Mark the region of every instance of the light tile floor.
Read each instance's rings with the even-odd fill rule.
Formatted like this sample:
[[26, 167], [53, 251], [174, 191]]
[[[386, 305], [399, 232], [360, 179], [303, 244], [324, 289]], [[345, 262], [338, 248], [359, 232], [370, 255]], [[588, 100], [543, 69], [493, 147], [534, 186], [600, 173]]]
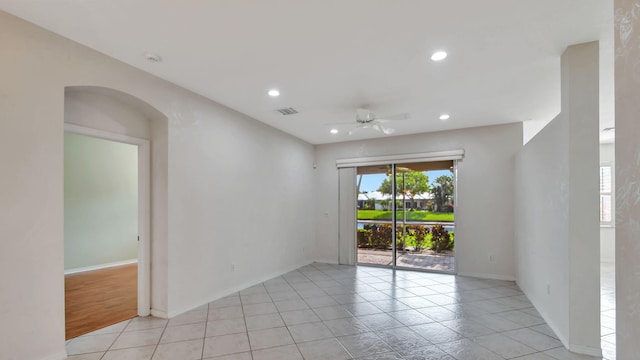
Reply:
[[601, 345], [603, 353], [603, 358], [607, 360], [616, 360], [616, 312], [615, 289], [615, 263], [601, 263]]
[[358, 266], [342, 266], [314, 263], [208, 304], [169, 320], [150, 317], [134, 319], [67, 341], [69, 360], [165, 360], [223, 359], [228, 360], [348, 359], [407, 360], [496, 360], [516, 358], [520, 360], [595, 359], [568, 353], [514, 282], [478, 279], [451, 275], [404, 271]]

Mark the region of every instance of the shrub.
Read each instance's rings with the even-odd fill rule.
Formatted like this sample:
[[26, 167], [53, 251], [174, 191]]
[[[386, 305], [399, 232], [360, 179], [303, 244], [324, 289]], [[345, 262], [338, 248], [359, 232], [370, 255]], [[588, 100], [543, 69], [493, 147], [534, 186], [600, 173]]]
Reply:
[[391, 225], [387, 224], [382, 224], [380, 225], [376, 225], [372, 226], [371, 231], [371, 245], [376, 248], [382, 249], [386, 249], [391, 246], [392, 240], [392, 229]]
[[428, 228], [422, 225], [414, 225], [412, 227], [414, 239], [414, 245], [415, 243], [414, 249], [416, 252], [420, 251], [425, 248], [425, 247], [427, 240], [427, 236], [430, 232]]
[[441, 225], [435, 225], [431, 228], [432, 240], [431, 238], [432, 246], [432, 250], [438, 253], [444, 250], [451, 248], [451, 241], [449, 232]]
[[[404, 250], [406, 245], [406, 238], [403, 237], [403, 230], [402, 226], [397, 226], [396, 229], [396, 250]], [[408, 228], [407, 230], [407, 235], [408, 233]]]
[[372, 244], [370, 244], [371, 240], [371, 230], [369, 229], [358, 229], [357, 234], [357, 245], [360, 247], [368, 247]]

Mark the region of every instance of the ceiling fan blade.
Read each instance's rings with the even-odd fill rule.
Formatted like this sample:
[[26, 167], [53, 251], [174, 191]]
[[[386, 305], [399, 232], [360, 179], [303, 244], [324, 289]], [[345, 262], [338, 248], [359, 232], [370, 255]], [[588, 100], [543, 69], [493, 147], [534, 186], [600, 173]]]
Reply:
[[361, 126], [357, 126], [351, 129], [347, 132], [347, 135], [350, 136], [354, 134], [361, 129], [363, 129], [363, 127]]
[[344, 122], [328, 123], [322, 124], [325, 126], [335, 126], [350, 125], [354, 125], [354, 121], [350, 121], [348, 122]]
[[384, 116], [376, 120], [385, 121], [397, 121], [406, 120], [410, 119], [410, 114], [408, 113], [404, 113], [400, 114], [392, 115], [388, 116]]
[[382, 125], [378, 124], [376, 124], [372, 126], [372, 128], [385, 134], [385, 135], [389, 135], [395, 132], [395, 129], [386, 127]]
[[382, 132], [386, 135], [390, 135], [394, 133], [395, 131], [395, 129], [382, 126], [381, 124], [380, 126], [379, 126]]

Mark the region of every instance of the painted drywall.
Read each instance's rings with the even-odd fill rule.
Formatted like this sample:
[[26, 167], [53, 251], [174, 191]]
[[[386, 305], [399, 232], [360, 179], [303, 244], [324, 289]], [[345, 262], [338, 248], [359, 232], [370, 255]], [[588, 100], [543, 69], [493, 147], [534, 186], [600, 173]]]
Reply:
[[562, 57], [562, 112], [529, 142], [518, 155], [516, 171], [516, 190], [515, 194], [517, 279], [519, 285], [563, 342], [566, 347], [575, 352], [597, 354], [600, 348], [599, 329], [599, 262], [598, 179], [598, 46], [596, 42], [568, 47]]
[[[4, 175], [0, 177], [0, 305], [0, 344], [3, 359], [65, 359], [63, 274], [64, 266], [63, 223], [63, 135], [65, 87], [102, 87], [128, 94], [153, 107], [167, 119], [167, 128], [151, 126], [152, 148], [164, 145], [154, 141], [152, 136], [166, 134], [166, 169], [162, 159], [152, 159], [152, 177], [166, 171], [166, 182], [161, 178], [152, 193], [160, 192], [166, 187], [167, 199], [152, 199], [152, 206], [166, 200], [167, 214], [151, 214], [154, 223], [166, 217], [166, 229], [152, 227], [152, 306], [158, 301], [156, 289], [166, 290], [166, 315], [171, 316], [241, 288], [311, 261], [315, 230], [314, 217], [301, 215], [305, 209], [315, 209], [313, 174], [314, 150], [313, 146], [186, 90], [0, 11], [0, 40], [3, 50], [0, 56], [0, 158]], [[166, 273], [166, 282], [162, 281], [155, 271]], [[232, 260], [237, 270], [230, 270]]]
[[149, 120], [151, 147], [151, 219], [151, 314], [155, 316], [167, 317], [168, 313], [168, 199], [168, 118], [149, 112], [150, 122]]
[[313, 216], [309, 215], [314, 207], [316, 193], [313, 188], [313, 146], [204, 99], [184, 99], [177, 110], [180, 115], [169, 126], [169, 249], [169, 317], [253, 284], [311, 262], [315, 227]]
[[640, 206], [640, 141], [640, 127], [638, 121], [640, 110], [640, 69], [639, 65], [640, 53], [640, 0], [615, 0], [616, 22], [616, 60], [615, 64], [616, 124], [615, 154], [616, 166], [615, 172], [616, 182], [616, 323], [617, 330], [616, 349], [618, 359], [640, 360], [640, 312], [637, 307], [640, 302]]
[[[317, 175], [315, 184], [318, 195], [316, 213], [317, 224], [315, 257], [317, 261], [338, 262], [338, 238], [339, 221], [338, 216], [338, 172], [335, 160], [364, 157], [465, 149], [464, 159], [458, 162], [456, 213], [456, 261], [458, 274], [501, 279], [515, 279], [515, 269], [513, 239], [514, 233], [513, 200], [515, 155], [522, 146], [522, 124], [483, 127], [441, 132], [384, 138], [374, 140], [349, 142], [316, 146]], [[493, 255], [494, 261], [489, 261], [489, 255]], [[492, 216], [485, 216], [489, 211]]]
[[137, 146], [72, 134], [64, 134], [64, 254], [65, 270], [83, 268], [136, 259], [138, 255], [137, 243], [138, 229], [138, 151]]
[[137, 103], [133, 100], [120, 96], [116, 92], [105, 89], [86, 87], [70, 87], [65, 90], [65, 122], [86, 127], [142, 139], [151, 140], [150, 121], [156, 121], [153, 117], [162, 117], [145, 110], [144, 106]]
[[569, 255], [568, 236], [568, 197], [567, 188], [569, 179], [568, 154], [568, 123], [561, 114], [530, 140], [517, 157], [515, 202], [516, 206], [516, 245], [517, 281], [519, 285], [556, 333], [567, 342], [569, 330], [569, 280], [568, 261]]
[[[615, 262], [615, 226], [600, 226], [600, 256], [601, 262], [611, 263]], [[615, 170], [615, 147], [613, 143], [608, 143], [604, 144], [600, 144], [600, 165], [609, 165], [614, 166], [614, 172]], [[615, 199], [615, 183], [612, 186], [612, 193]], [[611, 174], [615, 182], [615, 173]], [[615, 201], [614, 199], [614, 206], [615, 208]]]

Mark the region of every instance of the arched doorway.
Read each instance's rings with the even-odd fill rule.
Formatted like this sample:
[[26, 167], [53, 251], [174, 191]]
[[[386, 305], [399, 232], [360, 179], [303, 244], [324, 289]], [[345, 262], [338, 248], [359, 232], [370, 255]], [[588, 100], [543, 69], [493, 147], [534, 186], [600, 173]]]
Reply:
[[[146, 316], [150, 314], [151, 306], [151, 182], [151, 143], [154, 139], [151, 127], [159, 122], [166, 128], [166, 117], [144, 102], [130, 95], [111, 89], [96, 87], [70, 87], [65, 89], [65, 136], [81, 136], [85, 142], [96, 142], [106, 146], [128, 146], [133, 148], [135, 160], [137, 209], [128, 214], [136, 218], [134, 232], [128, 231], [126, 242], [134, 241], [135, 259], [134, 273], [129, 272], [127, 283], [133, 281], [135, 294], [128, 294], [136, 300], [134, 309], [129, 309], [129, 316]], [[67, 326], [67, 338], [98, 329], [123, 320], [121, 315], [110, 315], [109, 310], [115, 307], [113, 301], [117, 303], [126, 300], [111, 299], [109, 304], [105, 297], [96, 297], [91, 305], [74, 323], [81, 325], [79, 330], [70, 331]], [[125, 266], [118, 257], [112, 258], [96, 253], [104, 250], [105, 244], [85, 244], [80, 256], [93, 257], [93, 263], [72, 272], [74, 277], [81, 273], [114, 270], [116, 266]], [[95, 240], [105, 241], [105, 237], [91, 236], [101, 232], [109, 232], [116, 222], [119, 210], [110, 209], [113, 223], [107, 218], [103, 218], [103, 227], [96, 225], [84, 232], [84, 236], [88, 241]], [[65, 195], [65, 273], [72, 269], [67, 269], [67, 258], [72, 256], [67, 246], [67, 235], [73, 232], [67, 228], [71, 222], [67, 218], [67, 200]], [[92, 201], [103, 202], [112, 206], [115, 196], [92, 196]], [[96, 293], [113, 292], [107, 289], [100, 289], [101, 280], [91, 280]], [[69, 325], [70, 312], [66, 311], [67, 323]], [[72, 302], [66, 301], [67, 310], [72, 306]], [[91, 164], [93, 159], [85, 159], [85, 164]], [[97, 208], [101, 207], [99, 203], [92, 203]], [[80, 224], [88, 219], [78, 219]], [[86, 210], [82, 216], [90, 214]], [[91, 166], [99, 169], [104, 167], [98, 166]], [[85, 194], [92, 194], [90, 189]], [[108, 150], [109, 154], [115, 150]]]

